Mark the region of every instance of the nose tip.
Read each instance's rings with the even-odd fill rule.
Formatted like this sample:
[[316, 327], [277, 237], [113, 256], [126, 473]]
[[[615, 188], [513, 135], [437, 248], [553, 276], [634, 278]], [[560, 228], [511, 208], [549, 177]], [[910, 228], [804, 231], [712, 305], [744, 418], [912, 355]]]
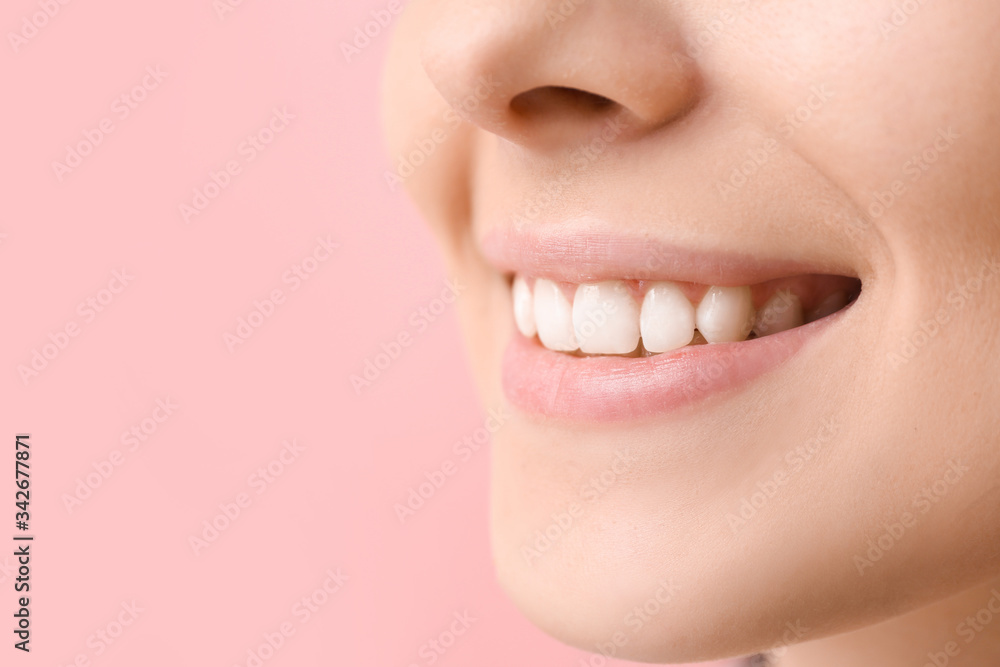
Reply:
[[631, 136], [650, 132], [686, 113], [697, 102], [697, 73], [694, 62], [682, 56], [683, 42], [678, 25], [661, 14], [640, 10], [641, 5], [610, 0], [446, 0], [440, 3], [435, 25], [422, 44], [422, 64], [432, 83], [459, 116], [487, 131], [525, 146], [564, 141], [587, 133], [613, 115], [625, 115]]

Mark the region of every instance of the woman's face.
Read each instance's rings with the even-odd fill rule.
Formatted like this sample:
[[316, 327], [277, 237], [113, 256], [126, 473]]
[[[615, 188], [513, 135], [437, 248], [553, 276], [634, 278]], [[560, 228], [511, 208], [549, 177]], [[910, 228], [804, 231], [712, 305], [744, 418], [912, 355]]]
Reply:
[[492, 537], [499, 580], [523, 611], [549, 633], [591, 651], [650, 661], [684, 661], [747, 653], [872, 624], [1000, 574], [1000, 393], [997, 322], [1000, 314], [1000, 6], [995, 0], [848, 0], [833, 2], [790, 0], [412, 0], [399, 20], [385, 80], [385, 123], [392, 159], [387, 188], [406, 187], [429, 222], [460, 285], [464, 334], [484, 404], [507, 415], [492, 452]]

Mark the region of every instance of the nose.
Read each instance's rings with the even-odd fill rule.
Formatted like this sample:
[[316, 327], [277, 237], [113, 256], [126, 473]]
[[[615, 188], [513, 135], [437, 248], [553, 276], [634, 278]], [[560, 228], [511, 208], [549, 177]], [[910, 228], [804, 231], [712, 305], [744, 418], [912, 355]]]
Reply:
[[687, 113], [698, 101], [697, 69], [693, 60], [685, 56], [679, 24], [671, 19], [669, 7], [653, 10], [644, 2], [624, 2], [620, 0], [437, 0], [437, 14], [422, 46], [422, 64], [434, 86], [459, 116], [489, 132], [525, 146], [553, 145], [587, 137], [612, 116], [624, 117], [627, 134], [633, 138], [651, 132]]

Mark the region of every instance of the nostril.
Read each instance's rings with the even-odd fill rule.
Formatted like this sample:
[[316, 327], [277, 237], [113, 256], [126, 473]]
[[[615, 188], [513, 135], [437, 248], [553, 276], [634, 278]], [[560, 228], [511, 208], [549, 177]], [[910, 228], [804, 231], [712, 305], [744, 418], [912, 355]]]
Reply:
[[[437, 93], [465, 121], [512, 144], [547, 152], [591, 142], [607, 128], [614, 137], [630, 143], [656, 131], [694, 109], [700, 90], [700, 65], [693, 59], [676, 57], [688, 46], [680, 2], [651, 3], [672, 6], [662, 12], [647, 11], [649, 2], [584, 2], [580, 0], [517, 2], [438, 0], [430, 12], [418, 60]], [[552, 9], [571, 9], [574, 17], [553, 30]]]
[[544, 86], [529, 90], [514, 97], [510, 103], [511, 112], [526, 120], [558, 116], [586, 116], [599, 115], [617, 106], [616, 102], [606, 97], [575, 88], [556, 86]]

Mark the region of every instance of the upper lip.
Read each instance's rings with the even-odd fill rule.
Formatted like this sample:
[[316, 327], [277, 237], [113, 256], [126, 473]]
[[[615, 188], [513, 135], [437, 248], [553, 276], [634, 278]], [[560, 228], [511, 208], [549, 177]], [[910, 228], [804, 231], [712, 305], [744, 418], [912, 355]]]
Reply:
[[856, 275], [846, 267], [819, 260], [763, 256], [736, 251], [700, 249], [681, 245], [652, 236], [640, 236], [616, 231], [611, 225], [587, 219], [545, 224], [520, 229], [512, 225], [492, 226], [481, 236], [479, 246], [486, 260], [501, 272], [507, 274], [515, 273], [569, 283], [580, 283], [607, 280], [665, 280], [722, 286], [752, 285], [774, 279], [806, 274]]

